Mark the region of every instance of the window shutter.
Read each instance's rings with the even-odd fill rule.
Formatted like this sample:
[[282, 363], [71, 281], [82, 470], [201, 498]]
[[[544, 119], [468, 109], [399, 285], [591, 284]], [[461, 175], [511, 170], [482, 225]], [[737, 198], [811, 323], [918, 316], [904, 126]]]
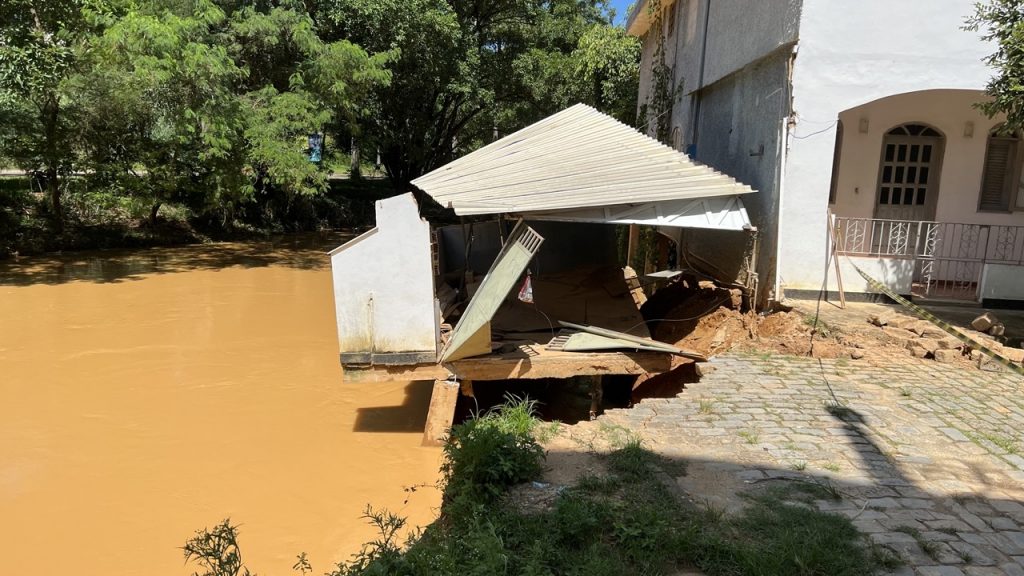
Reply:
[[1009, 185], [1012, 179], [1013, 171], [1013, 161], [1016, 155], [1016, 139], [997, 137], [990, 137], [988, 143], [985, 159], [982, 185], [980, 193], [979, 210], [1004, 211], [1009, 209]]

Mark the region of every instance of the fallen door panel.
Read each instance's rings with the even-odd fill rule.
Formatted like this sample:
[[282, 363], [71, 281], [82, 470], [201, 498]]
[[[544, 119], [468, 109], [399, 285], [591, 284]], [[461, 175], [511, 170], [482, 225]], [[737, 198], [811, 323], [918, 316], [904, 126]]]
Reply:
[[449, 340], [442, 353], [441, 361], [446, 362], [490, 353], [490, 334], [489, 323], [508, 294], [515, 286], [544, 239], [531, 228], [521, 221], [515, 228], [474, 295], [453, 331]]

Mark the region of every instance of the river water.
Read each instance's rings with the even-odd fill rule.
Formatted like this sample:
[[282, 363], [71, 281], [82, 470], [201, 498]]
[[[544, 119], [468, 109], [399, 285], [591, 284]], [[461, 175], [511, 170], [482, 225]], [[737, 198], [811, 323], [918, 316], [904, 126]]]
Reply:
[[344, 384], [338, 361], [329, 262], [323, 251], [342, 239], [304, 239], [278, 243], [221, 244], [117, 253], [92, 253], [0, 264], [0, 574], [112, 576], [192, 574], [179, 549], [194, 531], [228, 517], [239, 525], [243, 560], [252, 571], [271, 576], [288, 574], [298, 552], [307, 552], [317, 574], [349, 556], [375, 534], [359, 517], [368, 503], [402, 513], [416, 526], [432, 521], [440, 498], [435, 489], [404, 490], [437, 480], [440, 451], [419, 447], [430, 383]]

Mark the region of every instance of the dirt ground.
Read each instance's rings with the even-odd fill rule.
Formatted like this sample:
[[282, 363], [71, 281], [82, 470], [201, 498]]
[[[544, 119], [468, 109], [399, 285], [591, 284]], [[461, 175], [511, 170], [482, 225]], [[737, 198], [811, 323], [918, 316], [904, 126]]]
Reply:
[[[738, 291], [720, 287], [707, 281], [691, 287], [681, 283], [657, 291], [642, 309], [654, 338], [711, 357], [732, 350], [825, 358], [844, 358], [872, 364], [886, 363], [913, 356], [982, 369], [996, 369], [970, 349], [935, 325], [920, 319], [898, 306], [872, 303], [848, 303], [844, 310], [832, 302], [787, 301], [775, 311], [758, 313], [741, 311], [742, 299], [736, 296]], [[1019, 363], [1024, 357], [1024, 351], [1007, 345], [1006, 341], [964, 328], [963, 333]], [[639, 383], [650, 388], [656, 388], [666, 380], [677, 380], [685, 370], [680, 369]]]

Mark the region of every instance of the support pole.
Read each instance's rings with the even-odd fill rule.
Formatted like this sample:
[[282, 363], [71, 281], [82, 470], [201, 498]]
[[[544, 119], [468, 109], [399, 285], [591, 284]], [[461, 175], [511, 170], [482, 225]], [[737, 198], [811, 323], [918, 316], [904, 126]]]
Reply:
[[626, 266], [633, 266], [636, 255], [639, 248], [640, 236], [640, 230], [638, 225], [634, 224], [630, 224], [628, 230], [628, 237], [626, 261]]
[[[845, 290], [844, 291], [839, 261], [838, 257], [836, 231], [834, 225], [833, 216], [830, 209], [827, 212], [827, 230], [831, 247], [830, 254], [834, 264], [834, 268], [836, 276], [838, 292], [840, 297], [840, 308], [845, 310], [846, 306]], [[827, 296], [827, 285], [825, 288]]]
[[456, 382], [448, 380], [435, 380], [434, 383], [422, 441], [422, 446], [439, 446], [443, 444], [453, 423], [457, 401], [459, 396], [460, 385]]

